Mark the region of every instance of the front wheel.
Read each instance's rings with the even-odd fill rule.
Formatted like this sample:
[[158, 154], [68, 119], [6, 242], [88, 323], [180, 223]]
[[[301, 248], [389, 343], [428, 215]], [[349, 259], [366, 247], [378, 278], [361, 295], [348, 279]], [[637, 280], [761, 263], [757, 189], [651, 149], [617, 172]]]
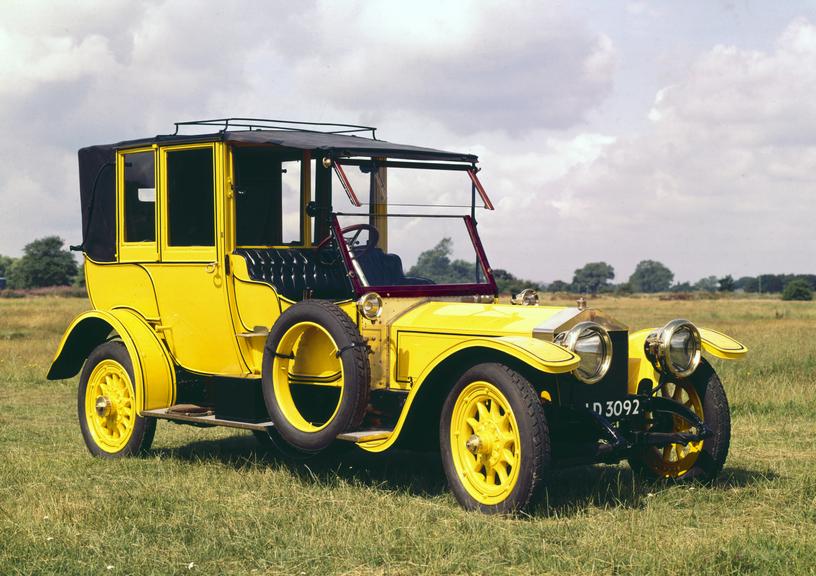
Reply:
[[140, 417], [137, 412], [133, 373], [130, 357], [123, 343], [119, 341], [110, 341], [97, 346], [90, 354], [82, 370], [78, 391], [78, 415], [83, 439], [88, 449], [93, 455], [112, 458], [138, 454], [149, 449], [155, 433], [156, 419]]
[[549, 435], [544, 409], [531, 384], [516, 372], [501, 364], [487, 363], [470, 368], [458, 381], [449, 394], [443, 407], [440, 428], [440, 445], [443, 466], [451, 489], [459, 503], [465, 508], [490, 513], [502, 513], [522, 510], [530, 503], [538, 489], [543, 485], [543, 476], [549, 466], [550, 456]]
[[[713, 480], [723, 468], [729, 450], [731, 426], [729, 405], [721, 381], [711, 366], [704, 359], [697, 370], [688, 378], [665, 382], [659, 394], [679, 402], [694, 412], [712, 432], [712, 436], [698, 442], [691, 442], [686, 445], [672, 444], [662, 447], [638, 447], [629, 459], [630, 465], [635, 472], [653, 479], [695, 480], [705, 482]], [[660, 431], [684, 432], [689, 430], [689, 423], [678, 417], [671, 417], [672, 422], [662, 423], [657, 420], [658, 416], [647, 414], [645, 429], [668, 428]]]

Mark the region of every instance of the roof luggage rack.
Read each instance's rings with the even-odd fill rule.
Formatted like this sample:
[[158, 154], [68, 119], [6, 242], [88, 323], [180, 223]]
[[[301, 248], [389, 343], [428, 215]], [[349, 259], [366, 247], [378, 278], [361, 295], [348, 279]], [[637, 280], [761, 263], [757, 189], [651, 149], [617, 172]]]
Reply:
[[350, 134], [370, 131], [372, 139], [376, 140], [376, 127], [339, 123], [309, 122], [255, 118], [233, 117], [229, 118], [210, 119], [179, 122], [174, 122], [175, 130], [172, 136], [178, 136], [180, 127], [193, 126], [215, 126], [220, 128], [219, 132], [225, 132], [231, 129], [266, 130], [270, 129], [333, 134]]

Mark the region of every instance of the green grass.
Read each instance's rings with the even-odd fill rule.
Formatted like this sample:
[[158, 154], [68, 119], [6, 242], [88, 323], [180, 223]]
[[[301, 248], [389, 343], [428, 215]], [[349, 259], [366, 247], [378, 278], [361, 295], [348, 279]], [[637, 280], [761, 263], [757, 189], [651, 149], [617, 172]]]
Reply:
[[816, 349], [813, 338], [816, 304], [762, 300], [660, 301], [656, 299], [598, 299], [591, 302], [636, 329], [681, 316], [734, 335], [750, 346], [749, 358], [742, 362], [713, 361], [725, 384], [734, 414], [732, 448], [724, 473], [713, 487], [651, 484], [634, 479], [627, 465], [586, 467], [555, 473], [545, 499], [525, 518], [490, 517], [462, 511], [448, 493], [437, 457], [403, 452], [389, 455], [353, 454], [308, 466], [283, 463], [260, 452], [249, 434], [223, 429], [198, 429], [160, 422], [152, 451], [145, 458], [107, 461], [92, 458], [83, 446], [76, 419], [76, 381], [50, 382], [43, 379], [60, 335], [72, 316], [88, 305], [83, 300], [43, 297], [0, 301], [0, 574], [459, 574], [816, 574]]

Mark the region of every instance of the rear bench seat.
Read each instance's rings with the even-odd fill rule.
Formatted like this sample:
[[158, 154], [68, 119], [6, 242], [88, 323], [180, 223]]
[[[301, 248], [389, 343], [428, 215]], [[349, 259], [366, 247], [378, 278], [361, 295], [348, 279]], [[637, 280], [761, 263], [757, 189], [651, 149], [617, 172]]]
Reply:
[[283, 249], [269, 248], [238, 248], [233, 253], [245, 258], [249, 275], [252, 280], [266, 283], [275, 288], [279, 295], [294, 301], [302, 300], [307, 289], [312, 291], [311, 297], [336, 301], [349, 299], [353, 297], [352, 289], [342, 264], [327, 265], [319, 261], [316, 250], [304, 248], [287, 248]]

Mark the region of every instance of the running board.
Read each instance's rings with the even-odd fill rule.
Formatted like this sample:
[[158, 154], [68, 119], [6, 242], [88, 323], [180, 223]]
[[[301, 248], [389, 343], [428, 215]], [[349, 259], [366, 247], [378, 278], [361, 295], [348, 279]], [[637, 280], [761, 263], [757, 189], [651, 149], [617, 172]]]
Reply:
[[390, 430], [363, 430], [359, 431], [353, 431], [337, 435], [337, 439], [357, 443], [361, 443], [386, 439], [391, 435], [392, 431]]
[[195, 424], [213, 426], [219, 426], [262, 431], [274, 425], [271, 421], [263, 422], [249, 422], [223, 419], [211, 414], [207, 415], [193, 415], [174, 412], [169, 409], [144, 410], [141, 416], [145, 416]]
[[[142, 416], [164, 419], [174, 421], [209, 426], [219, 426], [243, 429], [263, 431], [274, 425], [271, 421], [261, 422], [252, 422], [231, 420], [219, 418], [212, 414], [198, 415], [187, 414], [175, 411], [170, 408], [142, 411]], [[360, 443], [385, 439], [389, 437], [392, 432], [391, 430], [362, 430], [344, 433], [337, 436], [338, 440]]]

